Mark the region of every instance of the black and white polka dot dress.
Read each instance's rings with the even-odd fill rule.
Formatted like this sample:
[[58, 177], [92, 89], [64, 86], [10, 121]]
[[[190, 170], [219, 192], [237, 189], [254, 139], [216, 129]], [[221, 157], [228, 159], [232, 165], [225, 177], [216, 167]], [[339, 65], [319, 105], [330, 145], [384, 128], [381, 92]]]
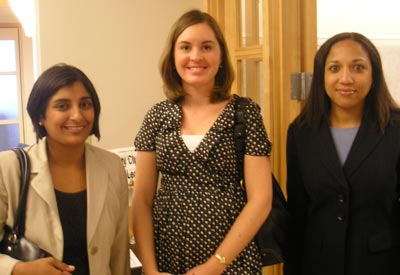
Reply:
[[[225, 108], [193, 153], [186, 146], [181, 136], [180, 127], [182, 119], [182, 113], [180, 105], [169, 101], [165, 101], [157, 104], [147, 113], [140, 130], [135, 140], [135, 146], [137, 151], [156, 151], [158, 169], [161, 173], [161, 186], [155, 198], [153, 210], [154, 234], [158, 267], [160, 272], [167, 272], [175, 275], [184, 273], [191, 268], [205, 262], [215, 251], [224, 238], [229, 229], [245, 204], [245, 195], [237, 181], [236, 157], [233, 138], [234, 110], [233, 99]], [[270, 155], [271, 145], [268, 139], [258, 106], [253, 102], [246, 107], [246, 155]], [[261, 274], [261, 264], [259, 252], [255, 243], [251, 242], [229, 266], [224, 273], [230, 275]]]

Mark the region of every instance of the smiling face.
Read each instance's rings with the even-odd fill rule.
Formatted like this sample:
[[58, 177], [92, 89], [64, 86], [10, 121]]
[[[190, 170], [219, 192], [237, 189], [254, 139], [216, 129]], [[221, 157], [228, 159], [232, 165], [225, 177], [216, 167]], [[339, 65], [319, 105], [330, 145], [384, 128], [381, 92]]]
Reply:
[[47, 135], [47, 142], [49, 145], [56, 144], [64, 146], [83, 146], [87, 138], [90, 134], [92, 130], [95, 117], [95, 114], [91, 97], [81, 82], [77, 81], [71, 85], [60, 88], [50, 99], [46, 107], [45, 116], [40, 119], [40, 124], [46, 129]]
[[367, 96], [371, 88], [373, 80], [371, 63], [368, 54], [360, 44], [350, 39], [346, 39], [336, 43], [332, 47], [327, 57], [325, 65], [325, 74], [324, 78], [325, 90], [331, 101], [331, 112], [342, 111], [346, 111], [362, 113], [366, 96]]
[[221, 60], [221, 49], [213, 31], [206, 23], [200, 23], [187, 27], [179, 36], [174, 47], [174, 60], [177, 71], [182, 80], [182, 83], [184, 90], [192, 88], [209, 87], [211, 92], [215, 82], [215, 77], [218, 71]]

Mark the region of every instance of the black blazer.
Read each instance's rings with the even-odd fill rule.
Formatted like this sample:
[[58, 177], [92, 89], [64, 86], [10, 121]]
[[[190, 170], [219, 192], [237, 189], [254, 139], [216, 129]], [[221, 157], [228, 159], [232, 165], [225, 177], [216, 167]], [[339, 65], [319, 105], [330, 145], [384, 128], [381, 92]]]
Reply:
[[[371, 274], [396, 275], [400, 274], [400, 202], [399, 198], [400, 158], [400, 126], [398, 121], [393, 125], [387, 127], [383, 133], [377, 130], [375, 124], [364, 119], [356, 136], [344, 165], [340, 164], [328, 123], [324, 123], [319, 129], [301, 128], [293, 122], [289, 127], [287, 141], [287, 188], [289, 209], [293, 217], [290, 240], [291, 246], [289, 260], [284, 267], [285, 275], [362, 275]], [[400, 118], [397, 112], [393, 117]]]

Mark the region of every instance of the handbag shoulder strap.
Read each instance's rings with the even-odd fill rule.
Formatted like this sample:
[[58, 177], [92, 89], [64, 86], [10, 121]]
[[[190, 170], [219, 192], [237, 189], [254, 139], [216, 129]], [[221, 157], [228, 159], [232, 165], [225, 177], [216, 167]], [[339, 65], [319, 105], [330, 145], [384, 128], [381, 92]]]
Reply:
[[246, 127], [245, 109], [248, 104], [250, 104], [250, 99], [245, 97], [239, 97], [239, 96], [235, 98], [234, 104], [235, 110], [234, 136], [235, 144], [235, 148], [237, 159], [237, 167], [241, 184], [244, 188], [243, 181], [244, 183], [244, 166], [243, 168], [245, 151]]
[[19, 148], [15, 148], [11, 150], [13, 150], [16, 154], [19, 161], [20, 171], [20, 187], [19, 202], [16, 214], [14, 223], [13, 228], [18, 237], [24, 236], [25, 230], [26, 204], [30, 178], [30, 161], [29, 157], [27, 153], [24, 149]]
[[[250, 99], [245, 97], [241, 97], [237, 96], [234, 103], [235, 111], [234, 137], [235, 141], [235, 147], [237, 158], [237, 167], [239, 175], [240, 184], [244, 189], [244, 162], [245, 146], [246, 130], [245, 107], [250, 103]], [[278, 197], [281, 199], [282, 203], [286, 203], [285, 195], [284, 195], [279, 183], [272, 172], [272, 183], [273, 187], [274, 197]]]

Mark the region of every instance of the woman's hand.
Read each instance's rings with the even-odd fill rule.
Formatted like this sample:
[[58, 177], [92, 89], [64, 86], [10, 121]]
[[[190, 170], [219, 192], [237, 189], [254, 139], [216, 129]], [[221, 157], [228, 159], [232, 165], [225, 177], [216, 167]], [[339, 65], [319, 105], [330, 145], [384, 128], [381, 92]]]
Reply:
[[75, 269], [75, 267], [64, 263], [51, 257], [47, 257], [49, 258], [44, 258], [36, 260], [29, 262], [18, 262], [15, 266], [13, 270], [12, 275], [61, 275], [59, 274], [68, 275], [72, 275], [72, 273]]

